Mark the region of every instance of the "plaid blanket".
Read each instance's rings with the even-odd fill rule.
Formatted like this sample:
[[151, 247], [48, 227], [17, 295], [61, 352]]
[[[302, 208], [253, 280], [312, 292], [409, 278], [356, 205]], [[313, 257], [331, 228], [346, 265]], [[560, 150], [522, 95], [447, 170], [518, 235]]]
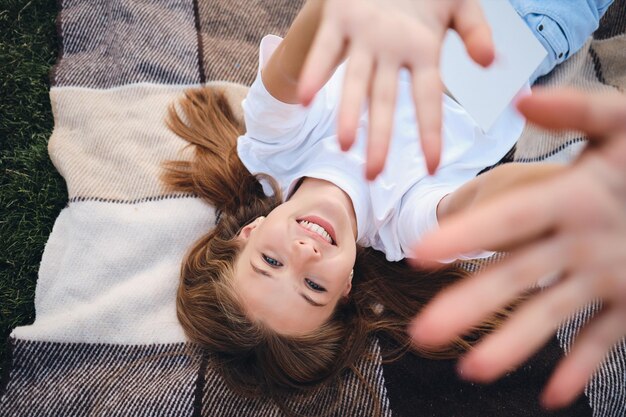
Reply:
[[[258, 42], [265, 33], [283, 35], [303, 0], [64, 0], [59, 2], [58, 28], [61, 39], [60, 57], [52, 73], [50, 95], [56, 124], [48, 146], [51, 159], [68, 184], [68, 203], [57, 219], [42, 258], [35, 299], [36, 319], [32, 325], [16, 328], [10, 337], [11, 363], [0, 388], [0, 415], [5, 416], [155, 416], [211, 416], [282, 415], [269, 400], [240, 398], [231, 392], [213, 369], [209, 360], [187, 343], [176, 317], [174, 300], [181, 260], [186, 249], [216, 221], [214, 209], [193, 196], [169, 194], [158, 179], [162, 161], [191, 157], [191, 149], [164, 124], [167, 108], [188, 88], [210, 85], [223, 86], [236, 109], [256, 71]], [[288, 404], [301, 415], [369, 416], [378, 408], [383, 415], [466, 416], [502, 415], [511, 416], [626, 416], [626, 346], [618, 346], [587, 387], [586, 392], [570, 408], [552, 414], [539, 409], [537, 397], [555, 363], [566, 353], [576, 332], [597, 307], [591, 306], [563, 326], [546, 347], [522, 367], [491, 386], [480, 386], [458, 380], [453, 361], [434, 361], [410, 355], [386, 364], [380, 353], [392, 343], [384, 339], [372, 340], [368, 354], [357, 366], [372, 391], [349, 372], [339, 384], [326, 387], [309, 398], [293, 397]], [[539, 82], [548, 85], [572, 85], [586, 90], [623, 89], [626, 84], [626, 0], [618, 0], [606, 15], [598, 32], [580, 52]], [[508, 160], [525, 161], [572, 160], [584, 145], [586, 139], [575, 133], [551, 134], [529, 126]]]

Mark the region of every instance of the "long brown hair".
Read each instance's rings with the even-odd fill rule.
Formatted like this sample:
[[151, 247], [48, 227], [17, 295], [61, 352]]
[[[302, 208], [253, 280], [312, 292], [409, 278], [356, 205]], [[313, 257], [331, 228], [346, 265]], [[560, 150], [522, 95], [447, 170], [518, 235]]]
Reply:
[[[271, 178], [259, 178], [250, 174], [239, 159], [236, 150], [236, 138], [245, 131], [243, 123], [236, 119], [223, 92], [212, 88], [190, 90], [179, 104], [180, 111], [170, 107], [168, 125], [177, 134], [195, 146], [195, 157], [190, 161], [169, 161], [162, 179], [176, 190], [195, 194], [214, 205], [220, 214], [220, 219], [214, 228], [193, 245], [183, 263], [177, 297], [177, 314], [188, 338], [208, 352], [217, 368], [234, 391], [247, 396], [270, 396], [280, 405], [286, 394], [311, 390], [337, 378], [349, 368], [358, 374], [353, 365], [364, 355], [370, 338], [383, 331], [398, 343], [398, 354], [412, 348], [405, 333], [407, 324], [434, 294], [463, 275], [458, 269], [450, 268], [434, 272], [418, 271], [407, 267], [404, 262], [392, 263], [386, 261], [381, 253], [363, 247], [358, 250], [351, 294], [347, 300], [339, 304], [329, 321], [311, 334], [303, 336], [283, 336], [248, 318], [230, 283], [234, 264], [240, 248], [235, 238], [242, 227], [259, 216], [265, 216], [282, 201], [280, 191]], [[420, 354], [430, 357], [450, 358], [469, 348], [468, 342], [459, 339], [449, 347], [438, 351], [419, 350]], [[275, 190], [272, 196], [265, 196], [259, 179], [267, 180]]]

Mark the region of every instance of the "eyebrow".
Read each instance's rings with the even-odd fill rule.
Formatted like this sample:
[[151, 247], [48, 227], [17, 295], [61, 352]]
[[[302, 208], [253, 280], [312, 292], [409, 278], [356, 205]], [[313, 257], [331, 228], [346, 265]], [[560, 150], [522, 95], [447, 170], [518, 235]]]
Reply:
[[[262, 275], [272, 278], [274, 278], [270, 273], [262, 269], [257, 267], [250, 260], [250, 265], [253, 271]], [[299, 292], [299, 296], [300, 295], [311, 305], [317, 307], [323, 307], [327, 305], [328, 304], [323, 304], [315, 302], [315, 301], [305, 294], [301, 292]]]
[[254, 272], [258, 273], [265, 276], [272, 278], [274, 278], [270, 273], [262, 269], [257, 267], [250, 261], [250, 265]]
[[318, 307], [323, 307], [327, 305], [328, 304], [321, 304], [316, 302], [303, 293], [299, 293], [307, 302], [313, 306]]

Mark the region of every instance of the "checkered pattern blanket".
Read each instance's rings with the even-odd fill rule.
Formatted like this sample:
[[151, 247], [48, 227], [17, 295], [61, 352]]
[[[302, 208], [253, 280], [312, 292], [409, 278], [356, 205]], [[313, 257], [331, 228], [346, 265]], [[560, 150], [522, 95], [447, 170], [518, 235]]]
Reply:
[[[57, 219], [42, 258], [35, 299], [36, 319], [32, 325], [16, 328], [11, 335], [11, 363], [0, 388], [0, 416], [248, 416], [279, 416], [281, 412], [270, 400], [240, 398], [230, 391], [212, 368], [211, 361], [187, 343], [176, 316], [174, 299], [181, 260], [187, 248], [216, 222], [214, 209], [192, 195], [170, 194], [158, 180], [162, 161], [191, 157], [191, 149], [165, 126], [166, 109], [187, 89], [207, 85], [222, 85], [236, 109], [256, 72], [258, 40], [266, 33], [283, 35], [303, 1], [299, 0], [60, 0], [58, 27], [61, 40], [60, 56], [52, 74], [51, 100], [56, 125], [48, 146], [51, 159], [68, 184], [68, 203]], [[466, 416], [548, 416], [537, 404], [538, 393], [555, 363], [566, 353], [576, 332], [595, 310], [593, 305], [561, 327], [555, 338], [523, 367], [491, 386], [477, 386], [457, 379], [453, 361], [434, 361], [410, 355], [386, 364], [380, 353], [391, 343], [383, 338], [371, 341], [368, 355], [357, 366], [375, 395], [368, 395], [367, 387], [349, 372], [337, 386], [329, 386], [309, 398], [290, 398], [292, 409], [303, 415], [365, 416], [380, 408], [383, 415]], [[571, 85], [587, 90], [622, 90], [626, 84], [626, 1], [618, 0], [605, 17], [599, 30], [580, 52], [539, 82], [548, 85]], [[574, 405], [557, 416], [626, 416], [626, 347], [618, 346]], [[525, 161], [570, 161], [586, 143], [577, 133], [553, 134], [528, 127], [508, 160]]]

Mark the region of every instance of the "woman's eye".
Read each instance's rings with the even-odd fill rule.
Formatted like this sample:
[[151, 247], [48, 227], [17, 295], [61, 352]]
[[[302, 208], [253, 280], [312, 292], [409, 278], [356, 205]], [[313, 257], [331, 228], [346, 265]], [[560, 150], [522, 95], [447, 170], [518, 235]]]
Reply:
[[273, 267], [279, 267], [283, 266], [279, 261], [275, 259], [264, 254], [262, 254], [262, 259], [263, 257], [264, 262]]
[[325, 292], [326, 290], [325, 288], [308, 279], [309, 278], [305, 278], [305, 281], [308, 287], [315, 291], [320, 292]]

